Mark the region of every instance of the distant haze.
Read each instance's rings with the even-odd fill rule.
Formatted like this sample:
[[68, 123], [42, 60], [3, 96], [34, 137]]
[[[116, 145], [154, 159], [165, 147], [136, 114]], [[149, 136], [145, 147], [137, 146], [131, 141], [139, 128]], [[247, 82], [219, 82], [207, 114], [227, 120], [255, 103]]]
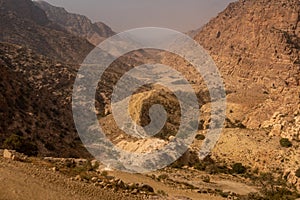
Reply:
[[118, 32], [134, 28], [149, 26], [162, 27], [174, 29], [183, 32], [198, 29], [225, 8], [229, 3], [235, 0], [83, 0], [45, 0], [55, 6], [64, 7], [67, 11], [88, 16], [93, 21], [101, 21], [107, 24], [114, 30]]

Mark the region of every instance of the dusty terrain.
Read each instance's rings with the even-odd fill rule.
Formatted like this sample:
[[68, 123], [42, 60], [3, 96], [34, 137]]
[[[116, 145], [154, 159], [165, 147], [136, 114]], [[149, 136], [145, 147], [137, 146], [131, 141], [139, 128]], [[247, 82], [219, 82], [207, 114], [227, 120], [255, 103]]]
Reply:
[[[252, 192], [258, 192], [258, 187], [254, 186], [250, 181], [240, 177], [224, 175], [212, 175], [190, 168], [181, 169], [169, 168], [146, 174], [133, 174], [116, 171], [105, 171], [101, 165], [93, 170], [85, 168], [81, 171], [79, 166], [86, 167], [85, 165], [80, 165], [87, 161], [84, 158], [75, 160], [77, 167], [72, 168], [67, 159], [49, 158], [51, 157], [43, 158], [27, 157], [21, 154], [11, 152], [16, 157], [6, 158], [3, 157], [3, 150], [0, 150], [0, 156], [1, 188], [0, 199], [79, 199], [123, 199], [187, 199], [193, 199], [197, 200], [204, 199], [210, 199], [214, 200], [225, 199], [221, 195], [231, 195], [235, 198], [239, 195], [246, 195]], [[209, 176], [210, 180], [207, 182], [203, 181], [203, 176]], [[140, 184], [140, 189], [134, 189], [136, 184]], [[145, 186], [150, 187], [150, 189], [144, 190]], [[120, 184], [121, 179], [124, 183]]]

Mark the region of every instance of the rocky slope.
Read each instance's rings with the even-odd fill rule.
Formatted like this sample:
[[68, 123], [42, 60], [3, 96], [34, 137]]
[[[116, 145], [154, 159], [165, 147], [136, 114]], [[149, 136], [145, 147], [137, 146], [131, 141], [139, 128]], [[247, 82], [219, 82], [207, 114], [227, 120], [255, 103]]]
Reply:
[[[300, 7], [299, 1], [263, 1], [265, 0], [255, 1], [247, 0], [230, 4], [227, 9], [206, 25], [195, 38], [214, 58], [222, 73], [228, 92], [228, 102], [234, 104], [234, 103], [241, 104], [245, 107], [244, 118], [240, 119], [248, 128], [258, 128], [264, 126], [264, 122], [271, 119], [273, 115], [277, 112], [292, 118], [298, 116], [299, 104], [299, 79], [300, 67], [299, 63], [300, 25], [299, 17]], [[290, 124], [288, 119], [284, 129], [297, 124]], [[293, 135], [294, 139], [300, 139], [298, 134]]]
[[[31, 50], [21, 46], [8, 43], [0, 43], [0, 72], [1, 76], [0, 80], [1, 98], [0, 103], [1, 107], [0, 112], [1, 119], [0, 126], [0, 146], [5, 146], [5, 148], [11, 148], [32, 155], [48, 156], [67, 157], [91, 157], [82, 145], [74, 126], [72, 111], [72, 90], [78, 67], [77, 65], [68, 65], [38, 54]], [[99, 89], [96, 95], [96, 104], [97, 114], [101, 117], [109, 115], [110, 111], [109, 106], [110, 101], [109, 98], [111, 94], [113, 86], [122, 75], [126, 71], [133, 67], [125, 64], [121, 60], [117, 60], [104, 74], [102, 79], [99, 82]], [[102, 118], [110, 128], [112, 124], [107, 122], [109, 118]], [[118, 130], [113, 133], [118, 133]]]
[[[4, 43], [0, 43], [0, 67], [1, 79], [0, 83], [1, 89], [1, 109], [0, 114], [1, 118], [0, 135], [0, 145], [4, 144], [23, 152], [31, 154], [65, 156], [72, 156], [76, 157], [89, 156], [85, 149], [81, 147], [81, 143], [78, 137], [72, 120], [71, 105], [71, 99], [72, 85], [75, 79], [76, 71], [72, 66], [59, 64], [43, 56], [38, 55], [21, 46]], [[21, 144], [19, 142], [32, 143], [28, 147]]]
[[57, 7], [50, 4], [44, 1], [36, 1], [35, 4], [43, 10], [44, 10], [49, 20], [59, 25], [74, 35], [87, 39], [88, 41], [96, 46], [102, 41], [107, 38], [115, 34], [110, 27], [105, 24], [101, 22], [92, 23], [90, 19], [82, 15], [70, 13], [63, 8]]
[[[226, 87], [227, 99], [227, 122], [222, 137], [213, 153], [215, 158], [229, 162], [241, 162], [250, 166], [256, 167], [262, 171], [277, 172], [287, 175], [289, 181], [299, 188], [300, 179], [295, 176], [295, 172], [299, 166], [299, 160], [300, 156], [299, 147], [300, 134], [299, 130], [300, 90], [300, 67], [299, 63], [300, 49], [300, 2], [296, 0], [273, 1], [261, 0], [241, 0], [231, 4], [215, 18], [202, 28], [195, 38], [210, 54], [213, 58], [220, 71]], [[164, 58], [165, 63], [176, 66], [175, 68], [182, 72], [193, 84], [197, 92], [205, 91], [206, 87], [192, 67], [179, 57], [169, 55]], [[201, 117], [205, 124], [209, 123], [210, 105], [206, 103], [201, 109], [203, 113]], [[282, 147], [279, 142], [280, 138], [287, 138], [291, 141], [293, 146], [289, 148]]]
[[58, 25], [50, 21], [43, 10], [38, 7], [30, 0], [0, 0], [0, 14], [1, 18], [0, 27], [1, 31], [0, 36], [0, 41], [21, 45], [31, 49], [35, 52], [60, 61], [75, 63], [80, 63], [93, 47], [88, 41], [73, 35], [69, 33]]
[[[1, 53], [0, 57], [1, 77], [1, 109], [0, 146], [5, 145], [9, 148], [17, 148], [16, 150], [35, 155], [52, 155], [66, 157], [90, 157], [87, 151], [83, 148], [75, 129], [72, 115], [71, 104], [72, 89], [76, 74], [79, 66], [75, 63], [80, 63], [87, 54], [93, 47], [90, 43], [84, 39], [73, 35], [58, 25], [48, 19], [44, 11], [34, 5], [32, 1], [28, 0], [0, 0], [1, 9], [0, 12], [1, 17], [0, 49]], [[98, 83], [101, 85], [101, 90], [96, 97], [96, 104], [99, 111], [99, 115], [104, 115], [105, 98], [112, 89], [113, 84], [129, 66], [117, 60], [112, 67], [112, 70], [104, 74], [104, 79]]]
[[[8, 43], [0, 43], [0, 71], [1, 75], [0, 84], [1, 88], [0, 113], [1, 118], [0, 137], [0, 146], [5, 145], [9, 145], [5, 148], [12, 148], [28, 154], [48, 156], [51, 155], [65, 157], [91, 157], [82, 145], [75, 128], [73, 120], [72, 109], [72, 91], [77, 72], [79, 66], [70, 65], [55, 61], [44, 56], [37, 54], [31, 50], [21, 46]], [[99, 81], [99, 89], [96, 95], [96, 107], [99, 117], [106, 116], [111, 111], [107, 108], [110, 102], [109, 98], [111, 94], [113, 86], [125, 71], [131, 68], [118, 59], [103, 76]], [[28, 150], [26, 148], [22, 150], [23, 146], [17, 144], [24, 142], [32, 144]]]

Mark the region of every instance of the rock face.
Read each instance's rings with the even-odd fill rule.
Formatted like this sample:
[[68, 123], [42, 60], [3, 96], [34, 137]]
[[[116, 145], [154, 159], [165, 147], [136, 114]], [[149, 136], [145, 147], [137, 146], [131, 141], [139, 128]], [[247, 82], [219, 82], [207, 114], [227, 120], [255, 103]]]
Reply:
[[1, 8], [0, 13], [1, 18], [0, 27], [1, 31], [0, 36], [0, 42], [6, 42], [24, 46], [31, 49], [35, 52], [61, 61], [75, 63], [80, 63], [93, 47], [88, 41], [73, 35], [69, 33], [64, 29], [49, 20], [43, 10], [36, 6], [34, 4], [31, 0], [1, 0], [0, 3]]
[[[295, 64], [299, 63], [299, 39], [300, 35], [299, 18], [299, 1], [295, 0], [280, 1], [252, 0], [242, 0], [230, 4], [225, 10], [212, 20], [196, 35], [195, 39], [201, 43], [206, 49], [210, 51], [212, 55], [217, 55], [223, 58], [234, 58], [241, 64], [250, 64], [254, 63], [258, 64], [257, 61], [268, 63], [278, 63]], [[233, 61], [232, 64], [238, 64]]]
[[105, 24], [101, 22], [92, 23], [91, 20], [86, 17], [85, 16], [71, 13], [69, 13], [63, 8], [53, 6], [46, 2], [42, 1], [36, 1], [35, 4], [43, 10], [44, 10], [49, 20], [59, 25], [74, 35], [87, 39], [88, 41], [96, 46], [102, 41], [107, 38], [115, 34], [110, 27]]

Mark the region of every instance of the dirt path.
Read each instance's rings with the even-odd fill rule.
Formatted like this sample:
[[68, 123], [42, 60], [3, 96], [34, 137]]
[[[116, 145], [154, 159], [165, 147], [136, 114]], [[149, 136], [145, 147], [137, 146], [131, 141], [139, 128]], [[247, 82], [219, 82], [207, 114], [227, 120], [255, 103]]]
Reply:
[[27, 200], [29, 199], [38, 200], [116, 200], [154, 199], [156, 200], [185, 200], [189, 199], [196, 200], [220, 200], [225, 199], [214, 193], [198, 193], [198, 189], [179, 189], [182, 183], [187, 183], [198, 188], [209, 188], [213, 190], [220, 189], [223, 191], [228, 191], [243, 195], [256, 191], [254, 187], [250, 186], [238, 181], [228, 179], [224, 179], [218, 176], [211, 176], [212, 180], [208, 183], [201, 182], [201, 172], [196, 171], [178, 170], [170, 170], [162, 172], [158, 172], [155, 176], [160, 175], [167, 174], [171, 181], [175, 181], [175, 185], [168, 182], [154, 180], [148, 176], [140, 174], [133, 174], [117, 171], [110, 171], [109, 175], [120, 179], [129, 184], [135, 183], [146, 184], [152, 186], [155, 192], [162, 191], [168, 195], [167, 197], [149, 196], [148, 197], [140, 195], [136, 196], [124, 191], [120, 190], [116, 192], [111, 189], [105, 189], [95, 186], [93, 182], [76, 181], [58, 171], [53, 171], [51, 165], [47, 165], [37, 158], [31, 163], [21, 162], [5, 159], [0, 156], [0, 200]]
[[110, 190], [106, 190], [96, 187], [92, 184], [88, 184], [81, 182], [71, 180], [58, 172], [54, 172], [46, 168], [41, 167], [28, 163], [23, 163], [0, 158], [0, 200], [26, 200], [30, 199], [37, 200], [91, 200], [98, 199], [105, 200], [138, 199], [143, 199], [133, 196], [125, 196], [125, 194], [114, 192]]
[[138, 174], [132, 174], [121, 172], [115, 171], [111, 171], [110, 174], [123, 180], [129, 182], [135, 182], [147, 184], [152, 186], [155, 190], [155, 191], [162, 190], [168, 194], [171, 199], [178, 199], [178, 197], [187, 197], [191, 199], [200, 200], [221, 200], [225, 198], [223, 198], [206, 194], [202, 194], [190, 191], [177, 189], [174, 187], [169, 186], [163, 183], [155, 181], [152, 179], [144, 175]]

